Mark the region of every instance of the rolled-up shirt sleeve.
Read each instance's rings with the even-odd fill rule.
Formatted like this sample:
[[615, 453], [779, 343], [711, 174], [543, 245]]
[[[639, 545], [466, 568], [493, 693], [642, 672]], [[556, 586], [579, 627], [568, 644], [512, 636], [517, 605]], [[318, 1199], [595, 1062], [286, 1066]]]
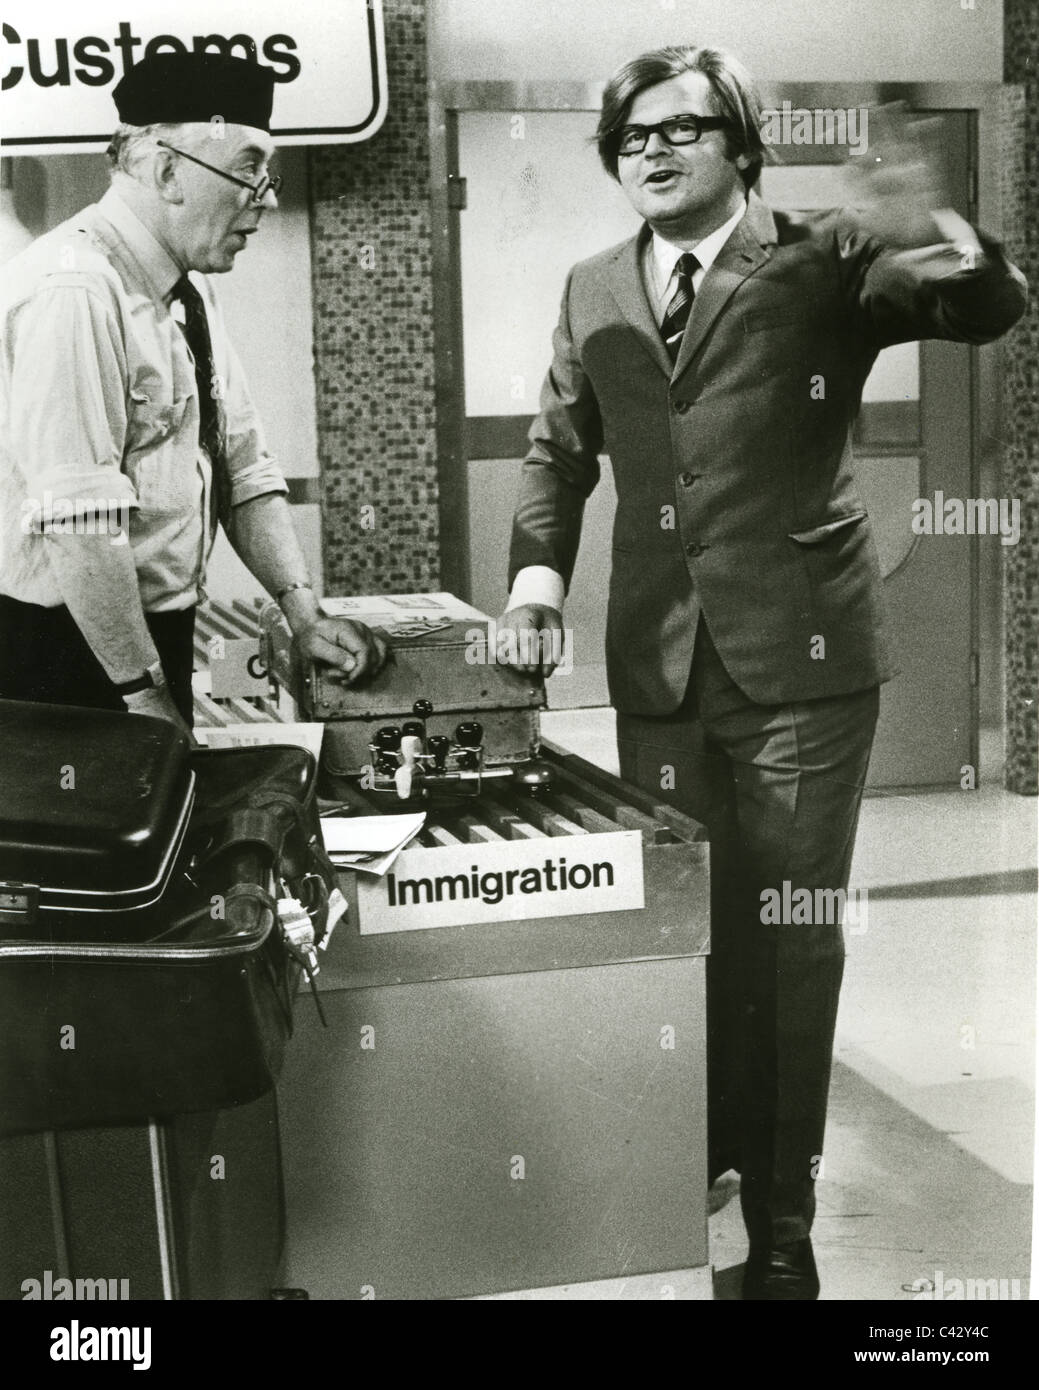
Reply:
[[27, 495], [25, 529], [45, 533], [53, 519], [99, 510], [137, 508], [138, 502], [132, 482], [121, 468], [127, 428], [126, 393], [127, 363], [117, 320], [111, 305], [93, 287], [72, 280], [49, 282], [23, 303], [13, 321], [8, 348], [11, 369], [10, 410], [12, 448], [25, 481]]
[[219, 304], [208, 285], [207, 313], [214, 328], [214, 349], [221, 359], [219, 369], [224, 377], [226, 432], [226, 459], [231, 481], [231, 508], [263, 495], [273, 493], [287, 494], [288, 488], [280, 467], [267, 450], [263, 430], [249, 391], [244, 371], [233, 346], [228, 339]]

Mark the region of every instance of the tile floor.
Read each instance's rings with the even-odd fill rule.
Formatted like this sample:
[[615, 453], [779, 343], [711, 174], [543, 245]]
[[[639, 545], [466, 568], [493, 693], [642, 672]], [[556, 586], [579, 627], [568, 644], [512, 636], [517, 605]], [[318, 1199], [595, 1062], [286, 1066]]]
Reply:
[[[989, 733], [982, 740], [982, 785], [977, 791], [872, 796], [865, 801], [850, 884], [869, 890], [868, 917], [848, 940], [848, 958], [838, 1024], [825, 1160], [813, 1237], [825, 1300], [930, 1298], [936, 1284], [939, 1297], [972, 1296], [967, 1280], [1007, 1282], [982, 1286], [990, 1296], [1029, 1298], [1034, 1135], [1037, 801], [1002, 790], [998, 739]], [[715, 1187], [710, 1229], [714, 1300], [738, 1299], [745, 1243], [734, 1176]], [[612, 710], [550, 712], [541, 721], [544, 736], [616, 773]], [[633, 1280], [625, 1289], [610, 1283], [584, 1286], [580, 1296], [591, 1298], [660, 1297]], [[678, 1298], [712, 1297], [702, 1283], [685, 1272], [670, 1279]], [[542, 1290], [510, 1297], [566, 1297], [566, 1292]]]

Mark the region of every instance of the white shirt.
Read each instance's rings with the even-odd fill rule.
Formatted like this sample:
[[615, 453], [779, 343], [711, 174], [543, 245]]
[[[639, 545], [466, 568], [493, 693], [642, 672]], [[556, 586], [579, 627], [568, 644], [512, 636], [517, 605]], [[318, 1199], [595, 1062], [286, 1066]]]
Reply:
[[[99, 512], [126, 525], [145, 611], [175, 610], [200, 602], [212, 535], [209, 525], [210, 461], [199, 445], [199, 405], [193, 358], [170, 309], [170, 295], [182, 270], [112, 188], [104, 196], [7, 263], [0, 275], [0, 327], [4, 349], [0, 362], [0, 592], [25, 602], [51, 607], [64, 601], [47, 559], [47, 531], [72, 530]], [[287, 488], [276, 462], [266, 452], [262, 430], [207, 278], [193, 279], [205, 302], [216, 372], [222, 382], [232, 506]], [[113, 526], [99, 529], [106, 543], [118, 543]]]
[[[677, 247], [655, 232], [647, 243], [642, 266], [646, 292], [658, 324], [662, 323], [668, 306], [677, 288], [677, 262], [686, 250], [692, 249], [700, 265], [693, 275], [694, 295], [699, 292], [705, 276], [733, 232], [746, 213], [747, 205], [745, 200], [729, 219], [692, 248]], [[561, 574], [546, 566], [534, 565], [525, 567], [517, 573], [507, 605], [508, 609], [530, 604], [549, 607], [561, 612], [565, 595], [565, 587]]]
[[692, 278], [694, 294], [698, 294], [705, 276], [733, 232], [746, 213], [747, 205], [745, 200], [734, 214], [723, 224], [692, 248], [681, 248], [669, 242], [655, 232], [646, 246], [643, 267], [648, 295], [658, 323], [662, 323], [668, 306], [677, 288], [677, 262], [688, 249], [696, 255], [699, 265]]

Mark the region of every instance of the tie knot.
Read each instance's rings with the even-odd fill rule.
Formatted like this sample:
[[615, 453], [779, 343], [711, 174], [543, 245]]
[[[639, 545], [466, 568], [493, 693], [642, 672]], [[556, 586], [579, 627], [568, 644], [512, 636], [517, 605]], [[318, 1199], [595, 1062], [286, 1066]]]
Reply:
[[186, 306], [197, 303], [201, 297], [199, 293], [185, 273], [175, 284], [170, 295], [171, 301], [178, 301]]
[[698, 259], [693, 252], [685, 252], [680, 257], [677, 263], [677, 269], [679, 277], [691, 279], [696, 270], [700, 268]]

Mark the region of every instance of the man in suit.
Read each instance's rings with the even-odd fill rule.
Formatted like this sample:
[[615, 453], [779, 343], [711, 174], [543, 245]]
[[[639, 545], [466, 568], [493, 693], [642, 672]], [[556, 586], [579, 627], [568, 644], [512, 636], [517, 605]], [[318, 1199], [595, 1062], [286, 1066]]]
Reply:
[[[849, 436], [865, 380], [881, 348], [925, 336], [985, 343], [1005, 332], [1024, 311], [1024, 281], [994, 240], [942, 206], [922, 167], [882, 162], [883, 189], [867, 184], [859, 213], [773, 214], [753, 190], [763, 159], [760, 101], [740, 62], [718, 50], [667, 47], [622, 66], [606, 87], [598, 130], [599, 156], [646, 224], [635, 238], [576, 266], [569, 276], [513, 525], [509, 606], [498, 631], [514, 631], [519, 669], [532, 672], [539, 653], [554, 651], [578, 546], [584, 501], [599, 480], [599, 451], [610, 455], [617, 490], [607, 635], [607, 671], [623, 777], [673, 801], [709, 827], [712, 850], [712, 950], [708, 973], [709, 1175], [738, 1168], [749, 1243], [744, 1299], [816, 1299], [819, 1287], [810, 1239], [844, 951], [840, 925], [831, 918], [775, 924], [762, 906], [771, 893], [845, 890], [878, 708], [879, 684], [895, 674], [884, 631], [881, 577], [867, 513], [856, 493]], [[522, 634], [543, 634], [536, 654]]]

